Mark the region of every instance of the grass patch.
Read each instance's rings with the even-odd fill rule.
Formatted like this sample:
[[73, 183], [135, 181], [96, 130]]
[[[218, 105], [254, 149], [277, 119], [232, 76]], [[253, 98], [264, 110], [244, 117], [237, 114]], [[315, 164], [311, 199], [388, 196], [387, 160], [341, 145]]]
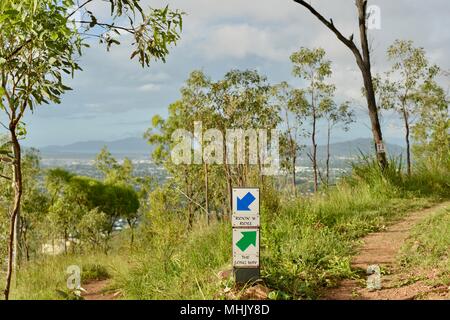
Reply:
[[218, 223], [212, 226], [196, 230], [188, 235], [185, 241], [173, 246], [153, 246], [150, 250], [142, 251], [137, 255], [134, 267], [118, 276], [116, 280], [117, 286], [121, 288], [126, 299], [213, 299], [221, 284], [216, 274], [223, 267], [230, 263], [231, 249], [231, 233], [230, 226], [225, 223]]
[[11, 299], [43, 300], [64, 299], [62, 295], [57, 292], [67, 292], [67, 280], [70, 275], [66, 273], [69, 266], [75, 265], [81, 267], [81, 277], [82, 283], [93, 280], [98, 280], [105, 279], [119, 272], [120, 268], [125, 268], [126, 266], [124, 259], [118, 255], [113, 256], [101, 254], [90, 254], [85, 256], [73, 255], [47, 256], [22, 265], [17, 275], [17, 280], [12, 286], [12, 294]]
[[382, 230], [385, 226], [409, 212], [431, 206], [436, 201], [431, 198], [399, 198], [395, 193], [383, 192], [374, 192], [372, 188], [366, 184], [362, 185], [343, 184], [323, 195], [318, 195], [309, 199], [302, 199], [289, 204], [280, 213], [262, 212], [262, 272], [265, 281], [272, 288], [285, 292], [293, 298], [315, 299], [319, 296], [322, 288], [335, 286], [342, 278], [358, 278], [357, 274], [350, 266], [351, 258], [354, 253], [359, 238], [371, 232]]
[[400, 265], [406, 270], [437, 270], [437, 278], [433, 283], [450, 284], [450, 207], [439, 211], [426, 219], [413, 228], [410, 236], [402, 248], [398, 258]]

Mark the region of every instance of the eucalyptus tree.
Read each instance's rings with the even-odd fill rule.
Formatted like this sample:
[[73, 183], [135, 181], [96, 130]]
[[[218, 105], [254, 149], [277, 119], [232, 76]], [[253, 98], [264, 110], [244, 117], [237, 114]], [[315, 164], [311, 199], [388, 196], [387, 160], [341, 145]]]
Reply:
[[199, 165], [203, 163], [204, 196], [203, 209], [206, 215], [208, 224], [210, 221], [211, 210], [210, 183], [210, 175], [211, 167], [208, 160], [204, 158], [203, 151], [203, 137], [206, 130], [210, 127], [214, 127], [216, 117], [209, 102], [209, 94], [212, 80], [201, 71], [195, 69], [190, 75], [185, 84], [181, 89], [182, 98], [183, 102], [190, 106], [193, 118], [197, 125], [196, 131], [193, 137], [194, 143], [197, 147], [193, 149], [194, 155], [194, 165]]
[[18, 233], [18, 237], [21, 245], [19, 248], [27, 260], [30, 261], [31, 253], [37, 253], [38, 247], [41, 243], [44, 223], [49, 206], [49, 194], [42, 184], [41, 179], [43, 172], [40, 166], [40, 157], [39, 152], [35, 149], [31, 148], [24, 152], [23, 163], [24, 188], [23, 203], [20, 218], [20, 229]]
[[[164, 165], [170, 176], [169, 186], [175, 188], [177, 192], [180, 196], [179, 200], [182, 205], [187, 208], [187, 229], [190, 230], [193, 226], [196, 209], [201, 207], [200, 202], [200, 195], [197, 191], [202, 189], [201, 178], [202, 174], [198, 171], [198, 166], [192, 164], [193, 155], [192, 152], [195, 115], [191, 106], [181, 99], [169, 105], [169, 114], [166, 120], [158, 115], [153, 117], [151, 126], [146, 132], [144, 136], [148, 139], [149, 143], [155, 146], [152, 157], [156, 164]], [[185, 130], [186, 135], [178, 135], [179, 130]], [[179, 159], [174, 161], [172, 155], [176, 155]], [[177, 145], [186, 146], [178, 150]]]
[[131, 58], [137, 57], [141, 66], [148, 66], [152, 59], [164, 60], [169, 51], [169, 46], [177, 42], [182, 24], [182, 13], [168, 8], [143, 10], [139, 0], [108, 0], [111, 9], [110, 20], [101, 22], [94, 11], [88, 10], [93, 3], [101, 1], [89, 0], [80, 3], [73, 0], [1, 0], [0, 5], [0, 106], [9, 123], [3, 125], [10, 135], [11, 152], [2, 156], [1, 160], [13, 167], [12, 182], [14, 193], [10, 214], [10, 221], [8, 245], [8, 267], [6, 279], [5, 298], [9, 297], [16, 243], [15, 236], [18, 225], [21, 199], [23, 190], [22, 181], [20, 139], [25, 138], [26, 128], [22, 118], [27, 112], [31, 112], [38, 106], [45, 103], [59, 103], [61, 95], [70, 88], [64, 84], [64, 74], [74, 75], [75, 71], [79, 70], [78, 59], [82, 53], [82, 48], [87, 46], [86, 39], [91, 37], [98, 38], [109, 50], [112, 45], [120, 44], [118, 37], [123, 33], [130, 34], [133, 40]]
[[302, 104], [297, 101], [296, 98], [300, 98], [302, 102], [304, 98], [302, 94], [295, 94], [297, 89], [292, 88], [287, 82], [283, 82], [273, 87], [276, 90], [275, 95], [276, 102], [282, 114], [285, 128], [280, 140], [280, 153], [282, 156], [281, 166], [291, 174], [291, 185], [295, 196], [297, 191], [296, 182], [296, 163], [303, 146], [301, 146], [299, 142], [301, 137], [305, 134], [302, 127], [303, 115], [297, 107]]
[[310, 119], [311, 125], [311, 130], [309, 134], [312, 144], [310, 158], [313, 166], [314, 184], [314, 191], [318, 192], [318, 186], [319, 172], [317, 154], [317, 141], [318, 121], [324, 117], [326, 111], [331, 108], [330, 106], [333, 102], [335, 86], [327, 83], [325, 80], [330, 77], [332, 73], [330, 61], [325, 58], [325, 51], [321, 48], [312, 49], [302, 48], [291, 55], [291, 60], [293, 64], [293, 74], [306, 82], [307, 87], [297, 91], [296, 103], [297, 115]]
[[344, 131], [348, 131], [350, 124], [354, 122], [354, 112], [350, 108], [350, 104], [347, 100], [338, 106], [334, 101], [330, 99], [328, 103], [324, 103], [322, 111], [327, 122], [327, 128], [326, 167], [326, 171], [325, 182], [328, 187], [330, 180], [330, 162], [331, 152], [330, 147], [332, 132], [336, 126], [341, 125]]
[[[267, 129], [275, 129], [279, 122], [278, 110], [273, 103], [273, 89], [265, 77], [253, 70], [232, 70], [225, 75], [223, 79], [213, 81], [201, 72], [194, 71], [181, 90], [181, 98], [169, 106], [169, 114], [166, 120], [156, 115], [152, 120], [152, 125], [144, 136], [156, 147], [152, 156], [156, 162], [165, 166], [171, 177], [169, 183], [174, 187], [179, 186], [184, 190], [178, 190], [185, 199], [188, 216], [188, 228], [192, 227], [193, 217], [196, 210], [210, 213], [211, 209], [228, 202], [223, 211], [231, 211], [231, 190], [233, 185], [244, 185], [249, 178], [250, 166], [247, 162], [237, 164], [230, 160], [234, 153], [235, 145], [229, 147], [223, 140], [228, 130]], [[245, 155], [250, 147], [245, 141], [249, 137], [244, 137], [243, 142]], [[208, 148], [213, 141], [221, 145], [217, 148]], [[257, 166], [256, 170], [261, 177], [261, 166]], [[199, 190], [207, 190], [207, 199], [205, 193]], [[214, 134], [210, 131], [205, 128], [213, 129]], [[172, 158], [175, 153], [177, 160]]]
[[[231, 70], [225, 74], [224, 78], [214, 83], [211, 88], [211, 104], [214, 111], [219, 117], [217, 123], [219, 130], [223, 132], [234, 129], [241, 130], [245, 133], [249, 130], [265, 129], [268, 130], [277, 128], [281, 120], [278, 106], [273, 99], [274, 91], [272, 85], [268, 82], [267, 77], [254, 70]], [[224, 144], [223, 160], [223, 165], [226, 176], [227, 190], [229, 197], [229, 209], [231, 213], [231, 190], [233, 184], [243, 186], [247, 183], [251, 167], [250, 160], [245, 158], [250, 146], [253, 147], [252, 137], [244, 135], [243, 139], [244, 149], [244, 155], [238, 155], [232, 145]], [[255, 155], [257, 159], [257, 168], [259, 183], [263, 183], [262, 164], [261, 154]], [[235, 155], [243, 157], [246, 161], [242, 164], [233, 165], [230, 161]], [[249, 144], [246, 143], [248, 137]]]
[[[376, 100], [371, 68], [371, 60], [369, 44], [367, 32], [367, 23], [370, 16], [367, 11], [368, 0], [355, 0], [355, 4], [357, 9], [357, 14], [361, 49], [355, 43], [353, 34], [347, 37], [335, 26], [333, 19], [326, 19], [309, 1], [301, 0], [293, 0], [297, 3], [305, 8], [333, 33], [337, 38], [341, 42], [351, 51], [361, 72], [364, 84], [367, 106], [370, 119], [375, 150], [377, 145], [383, 142], [382, 132], [381, 128]], [[380, 165], [383, 169], [388, 165], [386, 153], [377, 152], [377, 158]]]
[[413, 150], [414, 155], [425, 163], [432, 163], [447, 171], [450, 167], [450, 99], [447, 92], [433, 79], [427, 79], [415, 93], [413, 99], [417, 105], [418, 114], [417, 115], [418, 119], [415, 123], [412, 129], [412, 136], [414, 141]]
[[429, 63], [424, 49], [419, 47], [414, 47], [413, 41], [397, 40], [387, 49], [387, 56], [389, 61], [393, 63], [392, 67], [385, 75], [385, 79], [378, 79], [379, 85], [378, 91], [380, 96], [381, 107], [393, 110], [398, 113], [401, 117], [405, 131], [405, 137], [407, 161], [407, 172], [411, 175], [411, 144], [410, 139], [412, 126], [416, 117], [420, 113], [417, 93], [426, 80], [432, 81], [440, 71], [438, 67]]

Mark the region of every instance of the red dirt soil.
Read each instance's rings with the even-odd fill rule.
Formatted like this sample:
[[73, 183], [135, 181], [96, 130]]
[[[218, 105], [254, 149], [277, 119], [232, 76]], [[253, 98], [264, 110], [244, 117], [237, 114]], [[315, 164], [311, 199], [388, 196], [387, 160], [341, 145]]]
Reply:
[[441, 209], [450, 206], [450, 202], [445, 202], [433, 207], [423, 210], [410, 213], [407, 217], [396, 223], [388, 227], [386, 231], [369, 234], [363, 240], [363, 244], [354, 258], [352, 262], [352, 269], [361, 269], [366, 270], [369, 265], [376, 265], [380, 266], [382, 270], [388, 270], [388, 275], [382, 274], [381, 278], [382, 290], [369, 291], [360, 280], [343, 280], [338, 287], [328, 290], [323, 294], [322, 298], [329, 300], [401, 300], [424, 299], [450, 299], [450, 286], [439, 286], [433, 287], [425, 283], [425, 280], [430, 280], [437, 276], [438, 271], [434, 270], [418, 271], [414, 274], [402, 274], [396, 263], [396, 258], [399, 251], [414, 226], [428, 216]]

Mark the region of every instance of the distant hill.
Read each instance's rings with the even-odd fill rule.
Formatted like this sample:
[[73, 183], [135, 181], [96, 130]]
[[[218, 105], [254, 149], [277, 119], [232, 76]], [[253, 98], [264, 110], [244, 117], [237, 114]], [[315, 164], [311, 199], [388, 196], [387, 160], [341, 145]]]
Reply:
[[[72, 144], [60, 146], [55, 145], [47, 146], [40, 148], [41, 153], [44, 158], [93, 158], [93, 155], [98, 154], [101, 149], [106, 145], [112, 154], [120, 157], [125, 156], [134, 157], [145, 156], [147, 159], [153, 149], [143, 138], [127, 138], [113, 141], [106, 141], [98, 140], [78, 142]], [[336, 143], [332, 143], [330, 147], [332, 159], [343, 159], [356, 158], [361, 152], [365, 154], [374, 154], [372, 140], [368, 138], [357, 138], [359, 139]], [[386, 146], [389, 156], [398, 156], [405, 152], [404, 148], [398, 145], [388, 143]], [[318, 157], [322, 159], [326, 156], [326, 145], [318, 145]], [[309, 160], [303, 151], [300, 160]]]
[[[358, 138], [358, 139], [342, 142], [330, 144], [330, 151], [333, 158], [341, 157], [344, 158], [354, 157], [358, 156], [362, 153], [366, 155], [370, 154], [374, 154], [374, 147], [373, 140], [369, 138]], [[385, 147], [386, 147], [388, 155], [391, 156], [397, 157], [404, 153], [405, 149], [397, 144], [393, 144], [387, 143]], [[318, 145], [318, 157], [322, 158], [326, 156], [326, 145]]]
[[121, 140], [109, 141], [95, 140], [78, 142], [67, 145], [52, 145], [39, 148], [43, 156], [50, 155], [54, 156], [61, 155], [93, 155], [98, 153], [105, 145], [112, 154], [121, 155], [149, 155], [152, 150], [152, 146], [147, 143], [147, 141], [142, 138], [126, 138]]

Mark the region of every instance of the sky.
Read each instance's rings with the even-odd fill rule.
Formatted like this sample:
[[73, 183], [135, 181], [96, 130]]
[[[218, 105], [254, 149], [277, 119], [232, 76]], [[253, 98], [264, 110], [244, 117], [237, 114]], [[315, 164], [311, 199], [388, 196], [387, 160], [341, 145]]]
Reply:
[[[150, 67], [143, 69], [136, 60], [130, 61], [130, 47], [126, 45], [116, 46], [109, 52], [95, 41], [90, 42], [91, 48], [86, 50], [80, 61], [83, 71], [76, 73], [74, 79], [68, 79], [68, 85], [74, 89], [64, 95], [61, 104], [42, 106], [24, 119], [29, 127], [25, 145], [39, 147], [50, 145], [64, 145], [79, 141], [96, 140], [110, 141], [130, 137], [141, 137], [150, 124], [151, 119], [156, 113], [166, 117], [168, 105], [180, 98], [179, 90], [191, 71], [200, 69], [218, 81], [230, 68], [254, 69], [266, 75], [272, 84], [286, 80], [294, 86], [303, 85], [291, 74], [292, 66], [288, 56], [302, 47], [323, 47], [333, 64], [333, 77], [329, 80], [337, 86], [336, 101], [350, 100], [357, 113], [357, 121], [348, 133], [336, 129], [333, 141], [340, 141], [371, 136], [369, 122], [361, 92], [362, 80], [352, 54], [331, 32], [302, 7], [290, 0], [179, 0], [167, 1], [151, 0], [143, 1], [143, 7], [161, 7], [168, 3], [171, 8], [177, 8], [185, 12], [184, 27], [179, 43], [173, 48], [165, 63], [153, 62]], [[419, 0], [369, 0], [369, 5], [377, 5], [381, 11], [381, 30], [369, 30], [374, 73], [385, 71], [389, 65], [385, 58], [386, 49], [396, 39], [412, 39], [415, 45], [424, 47], [431, 62], [449, 71], [450, 28], [448, 16], [450, 5], [448, 0], [423, 1]], [[345, 35], [355, 34], [358, 39], [356, 11], [353, 0], [311, 0], [312, 4], [326, 17], [332, 17], [335, 24]], [[382, 120], [384, 141], [402, 143], [403, 130], [395, 114], [384, 114]], [[100, 13], [100, 17], [107, 15], [108, 8], [103, 5], [101, 0], [96, 0], [90, 9]], [[324, 138], [325, 130], [319, 130], [319, 142]], [[448, 89], [449, 83], [446, 79], [442, 84]]]

